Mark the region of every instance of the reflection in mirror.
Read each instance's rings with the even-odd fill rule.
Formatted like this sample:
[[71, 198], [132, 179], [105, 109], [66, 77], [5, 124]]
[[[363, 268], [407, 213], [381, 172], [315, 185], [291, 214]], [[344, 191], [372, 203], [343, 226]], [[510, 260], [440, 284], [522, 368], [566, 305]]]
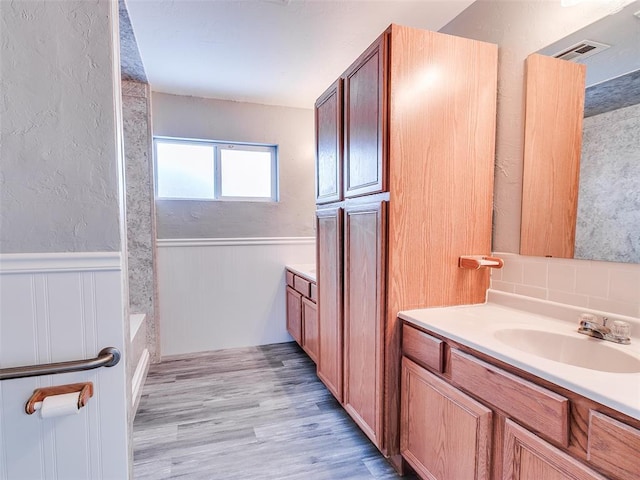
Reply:
[[[533, 60], [541, 55], [532, 55], [527, 61], [525, 132], [525, 154], [521, 238], [521, 254], [635, 263], [640, 263], [640, 0], [619, 11], [539, 51], [545, 58]], [[577, 91], [580, 81], [573, 76], [566, 78], [567, 72], [586, 65], [586, 91], [584, 103], [584, 120], [575, 118], [574, 102], [581, 97]], [[582, 124], [582, 133], [573, 131], [578, 122]]]
[[532, 54], [526, 60], [525, 133], [521, 236], [520, 254], [527, 255], [573, 258], [575, 237], [579, 166], [580, 162], [585, 78], [585, 66], [537, 54]]

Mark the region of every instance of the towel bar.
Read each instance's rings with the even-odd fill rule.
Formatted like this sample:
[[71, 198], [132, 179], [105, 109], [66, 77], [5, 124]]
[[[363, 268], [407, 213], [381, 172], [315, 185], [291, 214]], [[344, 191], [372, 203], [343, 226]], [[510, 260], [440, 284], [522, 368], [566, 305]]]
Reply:
[[106, 347], [100, 351], [97, 357], [91, 359], [25, 366], [0, 369], [0, 380], [4, 380], [46, 375], [75, 372], [94, 369], [102, 367], [111, 367], [116, 365], [120, 361], [121, 355], [119, 350], [114, 347]]

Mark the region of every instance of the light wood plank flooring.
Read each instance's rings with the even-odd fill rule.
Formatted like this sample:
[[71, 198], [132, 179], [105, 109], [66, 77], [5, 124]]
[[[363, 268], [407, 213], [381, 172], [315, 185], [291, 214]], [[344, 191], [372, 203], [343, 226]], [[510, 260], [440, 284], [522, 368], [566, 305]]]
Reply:
[[295, 342], [257, 347], [225, 350], [168, 361], [152, 366], [146, 381], [134, 425], [134, 477], [138, 480], [186, 479], [317, 480], [368, 479], [393, 479], [400, 478], [344, 411], [315, 375], [315, 366]]

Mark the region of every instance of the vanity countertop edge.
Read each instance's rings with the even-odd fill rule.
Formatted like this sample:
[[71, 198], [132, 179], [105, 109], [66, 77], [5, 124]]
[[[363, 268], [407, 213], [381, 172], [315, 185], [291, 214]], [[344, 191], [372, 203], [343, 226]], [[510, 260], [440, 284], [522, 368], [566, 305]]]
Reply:
[[308, 264], [286, 264], [284, 268], [312, 282], [316, 283], [316, 265], [312, 263]]

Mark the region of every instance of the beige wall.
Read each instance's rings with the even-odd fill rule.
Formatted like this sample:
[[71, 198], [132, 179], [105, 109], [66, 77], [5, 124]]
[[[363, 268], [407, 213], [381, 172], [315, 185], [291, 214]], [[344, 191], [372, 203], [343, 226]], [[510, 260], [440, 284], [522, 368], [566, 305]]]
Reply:
[[498, 44], [499, 49], [498, 99], [494, 217], [493, 251], [519, 253], [522, 174], [523, 159], [524, 79], [524, 61], [528, 55], [601, 18], [609, 12], [611, 7], [598, 2], [586, 2], [573, 7], [560, 7], [560, 0], [511, 1], [478, 0], [440, 31], [451, 34]]
[[303, 109], [173, 95], [154, 92], [152, 98], [153, 135], [257, 143], [277, 144], [279, 157], [279, 202], [235, 202], [211, 201], [156, 200], [158, 239], [179, 238], [293, 237], [314, 236], [315, 213], [314, 182], [314, 113], [312, 109]]

